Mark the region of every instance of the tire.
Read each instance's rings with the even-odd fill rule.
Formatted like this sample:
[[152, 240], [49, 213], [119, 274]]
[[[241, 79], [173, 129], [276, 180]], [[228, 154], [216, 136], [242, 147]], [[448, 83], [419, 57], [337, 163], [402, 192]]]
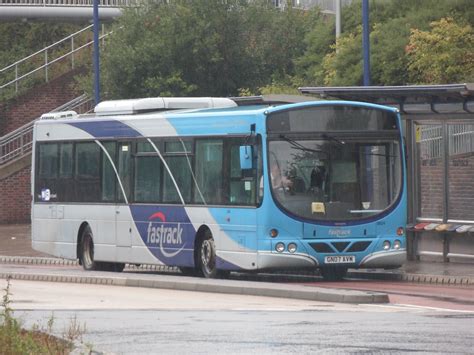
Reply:
[[210, 231], [206, 231], [204, 236], [199, 244], [198, 251], [198, 256], [199, 270], [205, 278], [217, 278], [219, 274], [216, 265], [216, 259], [217, 261], [216, 253], [216, 249], [214, 240]]
[[90, 226], [87, 226], [84, 230], [82, 234], [81, 251], [81, 259], [83, 268], [87, 271], [94, 270], [101, 270], [101, 264], [94, 260], [94, 250], [93, 235]]
[[348, 269], [345, 267], [326, 267], [320, 269], [320, 273], [322, 277], [323, 277], [325, 281], [339, 281], [343, 279], [346, 275]]

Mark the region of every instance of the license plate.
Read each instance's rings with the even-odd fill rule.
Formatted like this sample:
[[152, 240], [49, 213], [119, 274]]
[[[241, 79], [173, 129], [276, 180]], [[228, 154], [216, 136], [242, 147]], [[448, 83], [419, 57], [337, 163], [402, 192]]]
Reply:
[[355, 263], [355, 256], [326, 256], [325, 259], [325, 264], [340, 264], [351, 263]]

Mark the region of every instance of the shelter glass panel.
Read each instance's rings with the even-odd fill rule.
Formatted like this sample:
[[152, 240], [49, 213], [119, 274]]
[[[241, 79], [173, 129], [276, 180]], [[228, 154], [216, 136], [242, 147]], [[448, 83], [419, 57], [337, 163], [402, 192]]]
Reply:
[[449, 185], [448, 218], [452, 220], [465, 220], [474, 221], [474, 124], [448, 124], [449, 151], [448, 160], [449, 165], [448, 171]]
[[443, 205], [444, 195], [443, 191], [444, 177], [444, 164], [443, 160], [444, 150], [444, 142], [442, 125], [428, 124], [416, 125], [416, 142], [417, 156], [419, 171], [419, 181], [418, 185], [420, 189], [419, 194], [421, 198], [419, 202], [420, 210], [419, 216], [425, 218], [443, 218]]

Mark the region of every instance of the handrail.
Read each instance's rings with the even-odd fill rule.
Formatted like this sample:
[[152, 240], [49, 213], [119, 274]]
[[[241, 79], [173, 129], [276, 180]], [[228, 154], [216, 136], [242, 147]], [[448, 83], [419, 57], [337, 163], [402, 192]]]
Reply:
[[[15, 92], [18, 92], [18, 85], [19, 81], [43, 69], [45, 72], [45, 81], [49, 82], [48, 68], [59, 61], [70, 56], [71, 58], [71, 68], [74, 69], [75, 63], [74, 54], [79, 51], [93, 44], [93, 39], [77, 47], [75, 47], [74, 39], [82, 33], [92, 28], [93, 24], [86, 27], [42, 49], [0, 70], [0, 74], [5, 72], [10, 69], [15, 68], [15, 75], [14, 79], [0, 85], [0, 90], [5, 88], [15, 83]], [[18, 66], [37, 56], [44, 56], [44, 64], [43, 64], [24, 74], [19, 75]], [[66, 53], [52, 60], [49, 59], [48, 51], [69, 40], [71, 41], [71, 49]], [[98, 38], [102, 40], [112, 32], [106, 33], [102, 27], [102, 33]]]
[[[44, 6], [42, 7], [51, 6], [85, 6], [92, 7], [94, 0], [0, 0], [0, 6], [4, 5], [13, 6], [11, 5], [26, 6]], [[99, 0], [99, 7], [122, 7], [131, 6], [139, 3], [139, 0]]]
[[2, 69], [0, 69], [0, 73], [7, 70], [16, 65], [20, 64], [37, 55], [46, 51], [51, 48], [52, 48], [61, 43], [93, 27], [93, 25], [90, 25], [86, 27], [50, 45], [22, 59], [21, 59], [14, 63], [9, 65], [6, 67]]
[[[0, 138], [0, 167], [13, 160], [23, 157], [31, 151], [33, 139], [33, 126], [35, 121], [39, 119], [39, 117]], [[79, 113], [89, 112], [91, 108], [92, 99], [84, 94], [52, 110], [51, 112], [55, 112], [69, 110], [74, 110], [79, 111]], [[87, 106], [87, 110], [83, 108]]]

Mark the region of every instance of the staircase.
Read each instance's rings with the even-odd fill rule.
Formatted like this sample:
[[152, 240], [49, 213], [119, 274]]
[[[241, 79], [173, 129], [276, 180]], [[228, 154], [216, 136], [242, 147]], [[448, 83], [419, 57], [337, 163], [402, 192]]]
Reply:
[[[26, 223], [30, 222], [31, 192], [30, 180], [31, 168], [31, 155], [34, 121], [44, 113], [54, 111], [74, 110], [80, 113], [85, 113], [92, 109], [92, 100], [86, 95], [78, 93], [74, 86], [74, 76], [85, 70], [84, 66], [91, 54], [89, 50], [93, 42], [92, 37], [91, 26], [87, 26], [81, 30], [51, 45], [0, 70], [0, 215], [0, 223]], [[108, 34], [102, 34], [102, 39]]]

